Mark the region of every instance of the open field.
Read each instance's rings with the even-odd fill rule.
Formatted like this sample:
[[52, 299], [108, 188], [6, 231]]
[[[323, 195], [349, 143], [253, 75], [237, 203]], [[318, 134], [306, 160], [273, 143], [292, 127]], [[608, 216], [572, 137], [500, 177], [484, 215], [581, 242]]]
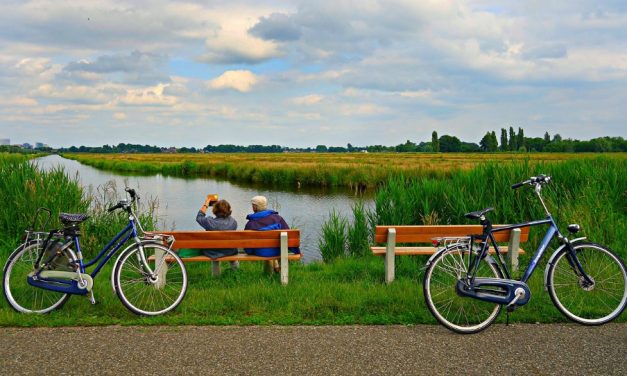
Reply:
[[[160, 173], [168, 175], [197, 176], [209, 176], [244, 182], [254, 182], [280, 186], [294, 186], [298, 184], [316, 186], [374, 187], [395, 176], [414, 177], [447, 177], [454, 170], [468, 170], [486, 161], [509, 163], [516, 161], [536, 161], [559, 162], [575, 159], [596, 159], [600, 154], [532, 153], [346, 153], [308, 153], [258, 154], [240, 153], [220, 154], [81, 154], [63, 154], [65, 158], [73, 159], [96, 168], [115, 171], [142, 173]], [[627, 153], [603, 154], [609, 159], [627, 160]]]

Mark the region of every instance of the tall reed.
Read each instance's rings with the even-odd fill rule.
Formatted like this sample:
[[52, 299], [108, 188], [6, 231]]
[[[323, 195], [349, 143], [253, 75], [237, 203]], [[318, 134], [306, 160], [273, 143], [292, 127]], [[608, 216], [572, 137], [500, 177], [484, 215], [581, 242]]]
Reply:
[[[622, 243], [627, 233], [627, 169], [623, 160], [599, 157], [587, 159], [566, 161], [561, 163], [538, 161], [522, 161], [511, 163], [487, 162], [467, 171], [453, 171], [449, 177], [416, 178], [400, 177], [392, 178], [378, 189], [374, 199], [376, 207], [367, 214], [372, 225], [472, 224], [476, 222], [464, 218], [464, 213], [490, 207], [495, 209], [488, 215], [494, 223], [513, 223], [544, 218], [546, 214], [533, 191], [526, 186], [514, 191], [510, 185], [541, 173], [553, 176], [553, 180], [543, 189], [543, 196], [551, 213], [566, 234], [566, 224], [579, 223], [583, 229], [582, 234], [592, 240], [608, 246], [626, 258], [627, 250]], [[536, 247], [544, 233], [545, 227], [532, 227], [530, 234], [530, 243]], [[361, 218], [363, 214], [354, 208], [352, 216]]]
[[348, 223], [347, 219], [334, 210], [329, 214], [329, 220], [322, 225], [321, 232], [321, 236], [319, 242], [319, 247], [322, 257], [325, 262], [329, 262], [339, 257], [342, 257], [346, 255], [346, 235]]

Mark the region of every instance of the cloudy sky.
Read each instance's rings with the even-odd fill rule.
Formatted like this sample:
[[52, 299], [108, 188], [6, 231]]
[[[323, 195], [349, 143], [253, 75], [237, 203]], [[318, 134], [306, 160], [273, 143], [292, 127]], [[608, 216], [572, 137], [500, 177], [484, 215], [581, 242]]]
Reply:
[[432, 130], [477, 143], [486, 131], [512, 126], [524, 128], [527, 136], [559, 133], [564, 137], [587, 139], [603, 135], [627, 137], [627, 3], [623, 1], [519, 1], [335, 0], [297, 1], [233, 0], [209, 1], [84, 1], [62, 0], [21, 1], [0, 1], [0, 138], [11, 138], [12, 143], [40, 141], [55, 146], [116, 144], [126, 142], [166, 146], [204, 146], [208, 144], [278, 144], [291, 146], [399, 144], [409, 139], [415, 142], [430, 140]]

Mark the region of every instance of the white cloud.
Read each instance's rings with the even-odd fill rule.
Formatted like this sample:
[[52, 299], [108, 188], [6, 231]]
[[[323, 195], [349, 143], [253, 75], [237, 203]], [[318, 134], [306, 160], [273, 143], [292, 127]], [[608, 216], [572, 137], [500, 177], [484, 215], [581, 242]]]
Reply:
[[242, 92], [249, 92], [252, 88], [255, 85], [259, 82], [259, 78], [252, 72], [247, 70], [233, 70], [231, 71], [227, 71], [215, 79], [208, 82], [208, 87], [215, 89], [233, 89]]
[[317, 104], [321, 102], [324, 98], [324, 96], [316, 94], [305, 95], [307, 96], [296, 97], [291, 99], [291, 102], [298, 105], [302, 105], [309, 106]]
[[125, 120], [127, 117], [125, 113], [119, 112], [117, 112], [113, 114], [113, 118], [116, 120]]
[[340, 113], [345, 116], [367, 116], [380, 114], [389, 111], [386, 107], [382, 106], [372, 103], [366, 103], [362, 104], [350, 104], [342, 105], [341, 108]]
[[117, 98], [120, 104], [132, 106], [171, 106], [177, 103], [176, 97], [167, 95], [164, 94], [164, 90], [168, 85], [164, 84], [160, 84], [155, 86], [141, 89], [129, 89], [124, 97]]

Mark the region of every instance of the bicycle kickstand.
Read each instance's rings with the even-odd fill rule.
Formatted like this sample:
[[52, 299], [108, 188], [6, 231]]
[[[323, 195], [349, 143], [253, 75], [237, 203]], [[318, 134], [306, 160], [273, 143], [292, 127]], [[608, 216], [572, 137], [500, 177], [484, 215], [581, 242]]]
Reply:
[[91, 304], [94, 305], [98, 303], [95, 299], [94, 293], [93, 290], [88, 292], [87, 296], [90, 301]]

